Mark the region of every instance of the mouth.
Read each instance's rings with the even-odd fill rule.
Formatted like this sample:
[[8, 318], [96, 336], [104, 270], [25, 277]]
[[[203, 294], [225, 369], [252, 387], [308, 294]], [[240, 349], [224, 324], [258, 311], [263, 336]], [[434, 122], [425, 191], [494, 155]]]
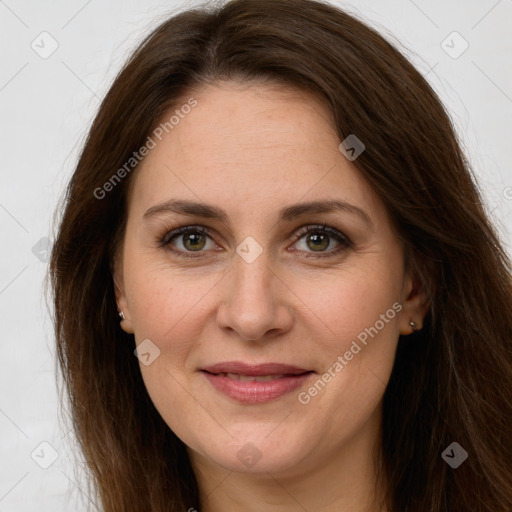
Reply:
[[278, 379], [285, 377], [293, 377], [297, 375], [283, 375], [285, 374], [277, 375], [259, 375], [261, 376], [239, 374], [235, 373], [230, 373], [222, 372], [215, 374], [210, 374], [213, 375], [229, 378], [233, 380], [251, 382], [249, 381], [262, 382], [266, 382]]
[[267, 363], [256, 365], [238, 362], [226, 362], [203, 368], [200, 370], [215, 390], [238, 402], [249, 404], [261, 404], [281, 397], [298, 388], [316, 372], [295, 366], [273, 363]]

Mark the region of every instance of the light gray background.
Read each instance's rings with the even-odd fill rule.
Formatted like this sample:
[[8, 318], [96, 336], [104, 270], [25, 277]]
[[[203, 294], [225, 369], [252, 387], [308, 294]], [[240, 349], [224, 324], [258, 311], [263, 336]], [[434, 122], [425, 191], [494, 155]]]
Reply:
[[[74, 167], [81, 143], [102, 97], [127, 56], [141, 38], [169, 13], [194, 3], [148, 0], [78, 0], [56, 1], [0, 0], [1, 65], [0, 70], [1, 162], [0, 219], [3, 244], [0, 254], [0, 307], [2, 334], [0, 384], [0, 508], [1, 512], [66, 511], [86, 510], [87, 490], [80, 482], [73, 463], [74, 442], [68, 428], [58, 420], [59, 405], [54, 375], [55, 363], [51, 323], [43, 297], [42, 283], [47, 267], [43, 252], [36, 255], [32, 249], [42, 238], [52, 238], [52, 217], [57, 201]], [[512, 146], [511, 139], [512, 89], [512, 0], [431, 1], [421, 0], [352, 1], [339, 3], [406, 47], [402, 49], [428, 79], [448, 107], [477, 176], [486, 201], [509, 252], [512, 229]], [[44, 59], [31, 48], [32, 43], [40, 52], [50, 50], [53, 38], [59, 44], [56, 52]], [[50, 443], [58, 458], [46, 470], [39, 466], [52, 462], [52, 448], [42, 442]], [[458, 58], [453, 58], [465, 44], [455, 31], [470, 45]], [[40, 36], [45, 30], [52, 36]]]

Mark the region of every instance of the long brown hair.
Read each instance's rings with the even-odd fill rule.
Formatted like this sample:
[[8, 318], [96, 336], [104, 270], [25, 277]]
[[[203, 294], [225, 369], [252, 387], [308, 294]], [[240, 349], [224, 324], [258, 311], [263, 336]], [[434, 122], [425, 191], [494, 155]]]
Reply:
[[[200, 507], [197, 484], [185, 448], [156, 411], [142, 381], [133, 337], [120, 330], [112, 276], [113, 258], [125, 231], [127, 189], [137, 166], [99, 198], [97, 193], [145, 142], [157, 122], [195, 85], [222, 80], [269, 80], [313, 92], [330, 106], [340, 140], [353, 133], [367, 146], [353, 163], [386, 205], [392, 223], [405, 248], [406, 262], [432, 300], [422, 331], [400, 337], [393, 371], [384, 396], [381, 468], [388, 480], [388, 510], [404, 512], [503, 512], [512, 510], [512, 284], [510, 263], [489, 218], [450, 119], [430, 85], [405, 57], [372, 28], [332, 5], [312, 0], [235, 0], [220, 6], [197, 8], [175, 15], [156, 28], [140, 45], [119, 74], [99, 108], [66, 193], [66, 200], [51, 258], [50, 272], [58, 357], [77, 438], [91, 476], [90, 482], [106, 512], [181, 511]], [[457, 442], [468, 454], [468, 459], [455, 470], [441, 456], [450, 443]]]

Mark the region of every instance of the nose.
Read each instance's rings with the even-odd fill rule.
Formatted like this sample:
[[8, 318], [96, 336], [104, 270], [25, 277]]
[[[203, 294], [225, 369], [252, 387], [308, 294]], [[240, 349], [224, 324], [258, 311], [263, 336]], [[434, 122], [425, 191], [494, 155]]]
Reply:
[[234, 332], [241, 339], [247, 341], [262, 341], [273, 338], [290, 330], [293, 324], [292, 306], [287, 301], [293, 294], [284, 281], [271, 267], [264, 251], [256, 260], [249, 263], [237, 255], [234, 256], [235, 260], [229, 274], [223, 279], [224, 283], [222, 294], [223, 299], [217, 311], [217, 324], [220, 329]]

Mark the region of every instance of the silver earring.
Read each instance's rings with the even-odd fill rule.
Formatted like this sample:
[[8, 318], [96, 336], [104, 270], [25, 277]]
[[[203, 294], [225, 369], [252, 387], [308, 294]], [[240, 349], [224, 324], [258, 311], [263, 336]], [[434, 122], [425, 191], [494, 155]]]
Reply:
[[122, 310], [119, 313], [119, 317], [120, 315], [121, 319], [126, 320], [126, 318], [124, 312]]
[[412, 321], [410, 321], [410, 324], [413, 331], [414, 333], [417, 329], [416, 328], [416, 324]]

